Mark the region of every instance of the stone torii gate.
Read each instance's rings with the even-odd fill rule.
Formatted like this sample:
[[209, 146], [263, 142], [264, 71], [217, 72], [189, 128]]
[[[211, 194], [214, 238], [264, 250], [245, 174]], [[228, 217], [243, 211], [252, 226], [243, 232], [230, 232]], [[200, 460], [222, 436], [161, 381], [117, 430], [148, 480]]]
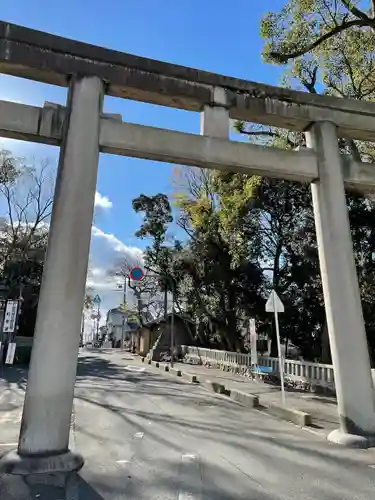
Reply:
[[[375, 171], [373, 166], [340, 154], [337, 137], [375, 141], [375, 104], [303, 93], [255, 83], [135, 56], [0, 22], [0, 72], [69, 88], [66, 107], [46, 102], [42, 108], [4, 101], [0, 101], [0, 136], [60, 146], [60, 156], [49, 239], [39, 303], [34, 342], [18, 448], [2, 459], [2, 470], [17, 473], [70, 470], [79, 469], [83, 464], [83, 457], [69, 451], [69, 436], [83, 303], [96, 184], [99, 151], [166, 162], [308, 182], [311, 186], [326, 312], [340, 416], [340, 428], [329, 435], [332, 441], [362, 447], [372, 445], [375, 434], [375, 406], [368, 351], [351, 239], [344, 187], [367, 193], [375, 188]], [[193, 111], [201, 114], [200, 134], [191, 134], [122, 122], [120, 115], [103, 115], [102, 106], [104, 93], [113, 96]], [[263, 146], [229, 141], [229, 119], [238, 119], [306, 132], [307, 148], [296, 151], [285, 151]]]

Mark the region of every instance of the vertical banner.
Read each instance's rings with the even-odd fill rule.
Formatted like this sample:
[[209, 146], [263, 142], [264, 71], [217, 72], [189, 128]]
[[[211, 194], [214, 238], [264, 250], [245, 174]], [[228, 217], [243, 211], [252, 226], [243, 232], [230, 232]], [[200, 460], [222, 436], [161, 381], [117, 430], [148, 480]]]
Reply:
[[256, 330], [255, 319], [252, 318], [248, 321], [250, 321], [250, 335], [251, 355], [251, 364], [254, 365], [258, 365], [257, 343], [257, 335]]
[[16, 347], [16, 343], [14, 342], [12, 342], [8, 344], [8, 346], [7, 353], [5, 363], [8, 364], [13, 364], [15, 355]]
[[18, 301], [16, 300], [8, 300], [6, 306], [4, 319], [3, 330], [4, 333], [14, 333], [16, 329], [17, 315], [18, 305]]

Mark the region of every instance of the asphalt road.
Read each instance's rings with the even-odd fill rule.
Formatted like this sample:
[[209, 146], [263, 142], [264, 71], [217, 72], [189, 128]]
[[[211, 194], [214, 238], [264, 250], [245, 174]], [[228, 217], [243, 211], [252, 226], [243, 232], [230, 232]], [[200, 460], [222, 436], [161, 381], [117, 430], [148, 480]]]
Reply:
[[81, 475], [103, 499], [154, 500], [158, 499], [169, 500], [280, 499], [369, 500], [375, 497], [375, 451], [349, 450], [329, 443], [320, 437], [257, 411], [247, 409], [220, 396], [213, 395], [202, 388], [188, 384], [132, 359], [131, 355], [117, 352], [110, 354], [85, 353], [81, 358], [77, 384], [75, 411], [75, 446], [85, 454], [86, 464]]
[[[133, 359], [130, 354], [117, 352], [101, 353], [84, 351], [80, 356], [72, 423], [71, 446], [85, 455], [86, 463], [80, 474], [82, 480], [72, 477], [70, 486], [65, 493], [64, 500], [170, 500], [269, 500], [274, 499], [297, 500], [373, 500], [375, 488], [375, 450], [350, 450], [329, 443], [320, 436], [306, 431], [255, 410], [250, 410], [221, 396], [211, 394], [203, 388], [189, 384]], [[49, 493], [40, 495], [37, 484], [29, 496], [13, 493], [3, 498], [63, 500], [62, 495]], [[22, 383], [11, 390], [13, 417], [22, 389]], [[5, 435], [0, 424], [0, 448]], [[1, 414], [3, 420], [7, 418], [6, 411]]]

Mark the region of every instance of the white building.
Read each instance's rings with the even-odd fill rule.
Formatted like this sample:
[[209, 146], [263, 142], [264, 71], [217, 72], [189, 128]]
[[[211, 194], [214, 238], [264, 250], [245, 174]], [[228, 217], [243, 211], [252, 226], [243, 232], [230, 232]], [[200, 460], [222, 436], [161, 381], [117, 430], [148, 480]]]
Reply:
[[117, 346], [121, 342], [122, 338], [125, 341], [130, 339], [130, 334], [138, 325], [132, 322], [128, 322], [128, 312], [124, 312], [119, 308], [110, 309], [107, 314], [106, 322], [106, 326], [108, 338], [113, 340], [113, 346]]

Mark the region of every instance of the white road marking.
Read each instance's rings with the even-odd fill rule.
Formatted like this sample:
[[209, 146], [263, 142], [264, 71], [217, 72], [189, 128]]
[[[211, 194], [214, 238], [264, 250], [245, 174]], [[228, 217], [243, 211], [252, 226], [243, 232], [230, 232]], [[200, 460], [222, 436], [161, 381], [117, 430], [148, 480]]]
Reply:
[[0, 395], [0, 401], [7, 395], [8, 395], [10, 391], [9, 390], [8, 388], [5, 388], [3, 392]]
[[4, 414], [0, 416], [0, 423], [12, 423], [17, 424], [21, 422], [22, 416], [22, 412], [19, 408], [15, 408], [17, 409], [6, 411], [8, 412], [4, 412]]
[[142, 439], [144, 435], [144, 433], [142, 432], [139, 432], [135, 433], [134, 437], [138, 439]]
[[143, 367], [137, 367], [129, 365], [127, 366], [124, 367], [124, 368], [129, 371], [140, 373], [145, 371], [145, 368]]
[[374, 468], [375, 470], [375, 465], [368, 465], [370, 468]]
[[129, 460], [117, 460], [116, 463], [120, 464], [129, 463]]
[[0, 447], [6, 447], [10, 446], [8, 447], [18, 446], [18, 442], [14, 443], [1, 443], [0, 441]]
[[180, 486], [178, 496], [178, 500], [202, 500], [202, 481], [199, 456], [196, 454], [190, 453], [186, 453], [181, 455], [181, 462], [179, 478]]

